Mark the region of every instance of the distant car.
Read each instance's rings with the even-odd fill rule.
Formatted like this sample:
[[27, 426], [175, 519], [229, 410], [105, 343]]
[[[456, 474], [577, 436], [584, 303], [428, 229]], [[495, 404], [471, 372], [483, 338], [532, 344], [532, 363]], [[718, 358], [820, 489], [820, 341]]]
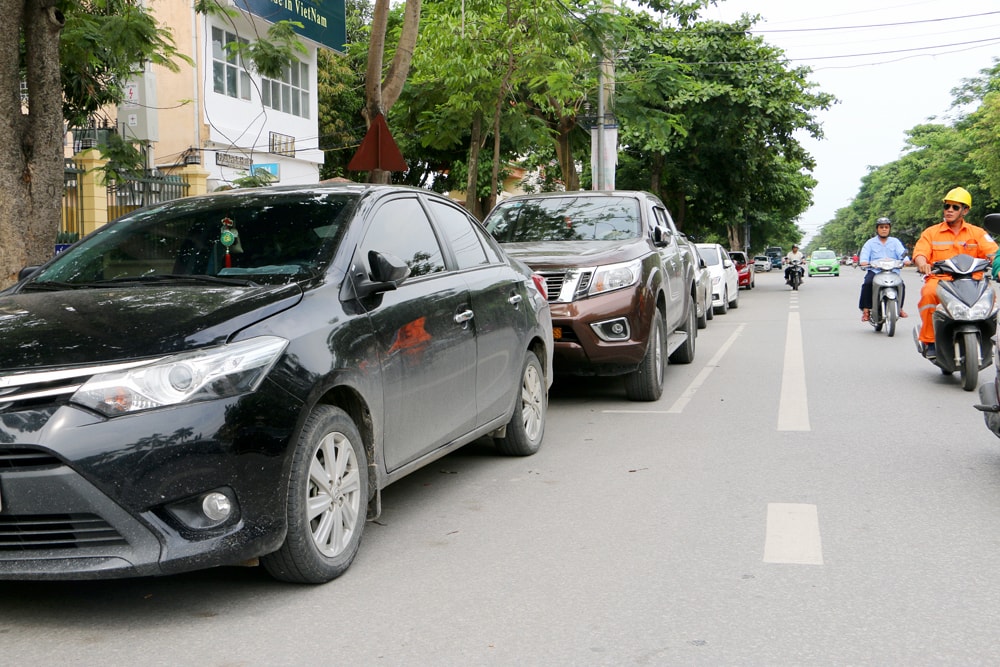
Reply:
[[725, 314], [729, 308], [737, 308], [739, 304], [739, 294], [738, 275], [734, 263], [721, 245], [712, 243], [698, 243], [696, 246], [712, 277], [712, 285], [713, 307], [716, 313]]
[[730, 251], [729, 256], [733, 261], [737, 270], [738, 278], [738, 287], [743, 288], [752, 289], [755, 285], [755, 269], [754, 264], [750, 262], [746, 253], [741, 251]]
[[819, 249], [812, 252], [809, 258], [807, 270], [810, 277], [818, 275], [831, 275], [839, 277], [840, 273], [840, 264], [836, 254], [833, 250], [823, 249]]
[[244, 189], [179, 199], [137, 210], [98, 229], [41, 267], [28, 268], [0, 297], [0, 485], [2, 493], [0, 579], [86, 579], [160, 575], [258, 561], [278, 580], [321, 583], [343, 574], [357, 553], [367, 519], [377, 517], [383, 487], [469, 442], [490, 436], [503, 455], [531, 455], [541, 446], [552, 374], [552, 327], [544, 280], [507, 255], [476, 220], [449, 199], [429, 191], [395, 186], [347, 184]]
[[707, 329], [707, 322], [715, 317], [712, 301], [711, 275], [694, 242], [681, 234], [692, 257], [696, 270], [695, 288], [697, 308], [697, 325], [699, 329]]
[[771, 259], [764, 255], [759, 255], [754, 257], [754, 263], [755, 271], [763, 271], [768, 272], [773, 268], [770, 260]]

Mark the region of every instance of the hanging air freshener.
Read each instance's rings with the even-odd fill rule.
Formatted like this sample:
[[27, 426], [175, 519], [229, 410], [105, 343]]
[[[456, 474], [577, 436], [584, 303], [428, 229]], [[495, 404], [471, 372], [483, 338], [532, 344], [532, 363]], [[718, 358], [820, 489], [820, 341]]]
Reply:
[[220, 234], [220, 242], [225, 248], [224, 266], [229, 269], [232, 265], [232, 260], [230, 252], [230, 248], [238, 241], [238, 234], [234, 222], [231, 218], [227, 217], [222, 220], [222, 226]]

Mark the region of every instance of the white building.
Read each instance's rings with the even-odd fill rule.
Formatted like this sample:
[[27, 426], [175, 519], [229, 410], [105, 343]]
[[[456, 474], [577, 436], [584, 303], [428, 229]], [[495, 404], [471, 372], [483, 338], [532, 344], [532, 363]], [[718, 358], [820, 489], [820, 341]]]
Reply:
[[[124, 137], [140, 140], [150, 148], [150, 164], [162, 169], [199, 162], [209, 173], [209, 191], [259, 169], [266, 169], [280, 184], [317, 183], [324, 154], [319, 150], [317, 95], [317, 48], [344, 49], [344, 0], [323, 0], [319, 5], [307, 0], [232, 0], [233, 17], [213, 17], [195, 13], [191, 0], [152, 0], [149, 5], [159, 23], [170, 27], [176, 48], [190, 57], [194, 66], [179, 60], [180, 72], [153, 65], [129, 83], [125, 102], [118, 108], [118, 128]], [[240, 41], [252, 43], [267, 30], [271, 22], [285, 19], [301, 22], [305, 27], [297, 30], [306, 52], [276, 80], [261, 77], [252, 67], [226, 51], [224, 44]]]

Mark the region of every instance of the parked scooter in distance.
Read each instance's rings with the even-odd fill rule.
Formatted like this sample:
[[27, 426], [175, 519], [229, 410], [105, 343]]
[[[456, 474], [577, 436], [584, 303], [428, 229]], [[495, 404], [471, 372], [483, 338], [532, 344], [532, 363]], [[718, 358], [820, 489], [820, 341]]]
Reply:
[[[940, 368], [945, 375], [960, 371], [963, 389], [970, 392], [978, 386], [978, 371], [992, 365], [994, 341], [997, 327], [997, 304], [995, 294], [989, 283], [990, 261], [960, 254], [949, 259], [936, 262], [932, 265], [932, 273], [951, 275], [953, 280], [939, 280], [936, 289], [940, 302], [933, 315], [936, 354], [931, 357], [926, 345], [919, 341], [916, 327], [913, 333], [918, 352]], [[973, 278], [974, 273], [983, 273], [983, 278], [977, 281]]]
[[789, 277], [785, 282], [790, 285], [793, 290], [798, 290], [799, 286], [801, 285], [805, 269], [802, 262], [798, 260], [792, 260], [788, 262], [790, 271], [788, 273]]
[[871, 267], [878, 270], [872, 280], [872, 306], [869, 321], [876, 332], [880, 332], [884, 327], [889, 338], [894, 336], [897, 321], [901, 310], [899, 301], [903, 279], [895, 270], [904, 267], [904, 261], [890, 258], [882, 258], [871, 263]]

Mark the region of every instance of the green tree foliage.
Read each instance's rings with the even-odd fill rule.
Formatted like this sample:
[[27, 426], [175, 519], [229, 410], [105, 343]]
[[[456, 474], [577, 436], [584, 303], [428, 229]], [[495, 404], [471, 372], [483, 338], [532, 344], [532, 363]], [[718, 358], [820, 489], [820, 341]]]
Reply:
[[[805, 68], [789, 68], [782, 52], [749, 33], [753, 21], [746, 17], [732, 24], [704, 20], [656, 29], [643, 25], [619, 73], [623, 90], [618, 107], [623, 129], [623, 166], [618, 181], [622, 187], [650, 189], [662, 197], [684, 231], [697, 237], [735, 247], [797, 242], [801, 235], [793, 220], [809, 206], [815, 181], [808, 175], [815, 163], [794, 136], [800, 131], [819, 138], [822, 132], [814, 114], [835, 102], [831, 95], [814, 92]], [[743, 238], [749, 228], [750, 240]]]

